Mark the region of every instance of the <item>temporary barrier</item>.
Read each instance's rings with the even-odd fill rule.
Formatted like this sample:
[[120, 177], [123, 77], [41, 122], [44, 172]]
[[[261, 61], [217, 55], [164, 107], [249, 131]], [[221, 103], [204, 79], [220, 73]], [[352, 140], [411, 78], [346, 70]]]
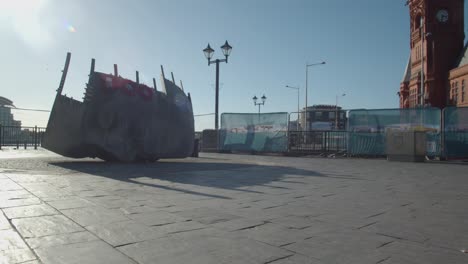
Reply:
[[346, 152], [347, 144], [347, 131], [289, 131], [289, 147], [288, 151], [292, 154], [314, 154], [335, 153]]
[[440, 138], [441, 126], [441, 111], [437, 108], [418, 108], [416, 109], [390, 109], [368, 110], [353, 110], [349, 112], [348, 130], [349, 134], [348, 147], [348, 153], [352, 155], [386, 155], [386, 140], [385, 135], [389, 130], [408, 131], [426, 131], [426, 154], [429, 156], [439, 156], [441, 153], [441, 142]]
[[259, 152], [287, 152], [287, 147], [288, 113], [275, 113], [253, 114], [223, 113], [221, 116], [221, 129], [219, 132], [219, 150], [224, 151], [236, 151]]
[[43, 137], [46, 128], [37, 127], [37, 126], [33, 127], [11, 126], [5, 126], [0, 124], [0, 150], [4, 146], [16, 147], [17, 149], [21, 147], [27, 148], [28, 147], [34, 147], [36, 150], [38, 146], [41, 146]]
[[448, 107], [443, 110], [444, 130], [444, 151], [447, 158], [451, 159], [464, 158], [468, 158], [468, 107], [459, 108], [455, 107]]

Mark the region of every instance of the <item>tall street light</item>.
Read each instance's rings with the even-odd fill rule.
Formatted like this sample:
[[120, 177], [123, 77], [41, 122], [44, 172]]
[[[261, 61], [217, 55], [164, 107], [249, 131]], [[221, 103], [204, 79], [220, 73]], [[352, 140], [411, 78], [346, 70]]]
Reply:
[[255, 96], [252, 98], [254, 102], [255, 107], [256, 106], [258, 105], [259, 110], [258, 111], [259, 115], [260, 113], [260, 106], [264, 105], [267, 98], [264, 94], [261, 98], [262, 102], [261, 103], [257, 103], [258, 98]]
[[220, 62], [224, 62], [228, 63], [228, 58], [231, 52], [232, 48], [229, 44], [227, 40], [226, 40], [225, 44], [221, 47], [223, 54], [225, 57], [225, 59], [217, 59], [212, 61], [211, 59], [213, 55], [214, 51], [210, 46], [208, 43], [208, 46], [203, 51], [208, 61], [208, 66], [214, 63], [216, 64], [216, 86], [215, 107], [215, 130], [218, 131], [219, 127], [218, 113], [219, 105], [219, 66]]
[[297, 105], [298, 113], [297, 111], [298, 116], [297, 121], [297, 131], [299, 131], [299, 122], [300, 106], [300, 89], [299, 87], [295, 87], [287, 85], [284, 87], [292, 89], [297, 90]]
[[305, 127], [306, 131], [309, 130], [308, 127], [308, 90], [308, 71], [309, 67], [321, 65], [327, 64], [325, 63], [327, 62], [323, 61], [319, 63], [310, 64], [306, 64], [306, 82], [305, 99]]
[[335, 129], [338, 130], [338, 101], [339, 97], [343, 97], [346, 96], [346, 93], [341, 94], [343, 95], [336, 95], [336, 100], [335, 111], [336, 109], [335, 116]]

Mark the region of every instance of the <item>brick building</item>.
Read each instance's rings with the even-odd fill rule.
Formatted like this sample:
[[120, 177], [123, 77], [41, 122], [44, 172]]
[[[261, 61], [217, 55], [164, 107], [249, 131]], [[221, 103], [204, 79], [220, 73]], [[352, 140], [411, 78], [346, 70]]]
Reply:
[[467, 46], [464, 47], [464, 0], [408, 0], [407, 3], [409, 7], [411, 32], [410, 37], [410, 56], [398, 94], [400, 99], [400, 108], [411, 108], [423, 106], [429, 106], [442, 108], [449, 105], [468, 106], [468, 97], [466, 88], [468, 80], [468, 55]]

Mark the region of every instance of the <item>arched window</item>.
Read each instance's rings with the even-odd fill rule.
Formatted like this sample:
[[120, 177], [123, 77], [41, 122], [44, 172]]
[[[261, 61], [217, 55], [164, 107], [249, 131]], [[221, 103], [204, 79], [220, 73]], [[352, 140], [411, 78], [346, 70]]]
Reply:
[[414, 29], [416, 30], [420, 28], [421, 26], [421, 22], [422, 16], [419, 14], [418, 14], [415, 19], [414, 22]]

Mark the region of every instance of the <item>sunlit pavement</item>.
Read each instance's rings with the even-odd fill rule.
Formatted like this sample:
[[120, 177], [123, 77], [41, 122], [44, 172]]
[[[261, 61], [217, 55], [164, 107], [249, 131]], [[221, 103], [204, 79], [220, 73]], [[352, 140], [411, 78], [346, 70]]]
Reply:
[[468, 247], [468, 165], [396, 163], [380, 160], [301, 158], [203, 154], [197, 159], [169, 160], [151, 164], [126, 164], [106, 163], [96, 160], [74, 160], [43, 152], [37, 156], [12, 152], [0, 158], [0, 263], [285, 263], [468, 263], [468, 255], [460, 251]]

